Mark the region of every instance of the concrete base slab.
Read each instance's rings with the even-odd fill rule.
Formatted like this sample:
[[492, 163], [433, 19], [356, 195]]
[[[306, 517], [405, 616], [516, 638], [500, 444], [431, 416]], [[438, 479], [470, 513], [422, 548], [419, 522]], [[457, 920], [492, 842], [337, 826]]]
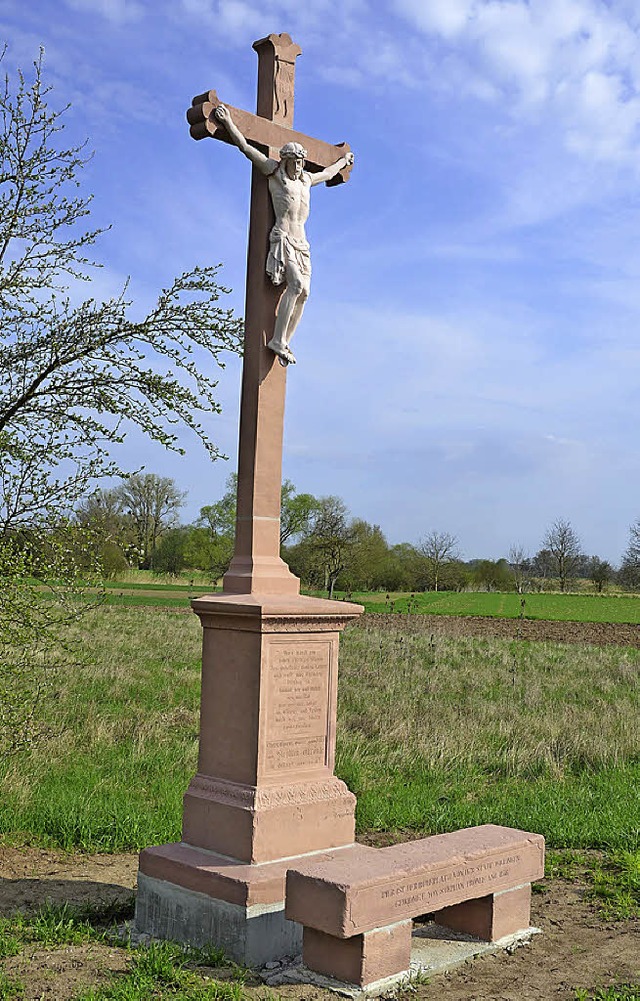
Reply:
[[422, 925], [415, 925], [412, 937], [411, 970], [427, 974], [446, 972], [468, 961], [482, 955], [498, 953], [504, 951], [510, 953], [520, 946], [528, 944], [534, 935], [542, 933], [539, 928], [531, 927], [506, 936], [494, 942], [487, 942], [466, 934], [457, 932], [437, 924], [430, 922]]
[[213, 945], [222, 948], [228, 957], [246, 966], [260, 966], [283, 957], [294, 957], [300, 954], [302, 946], [302, 929], [300, 925], [285, 918], [283, 901], [279, 903], [243, 905], [232, 903], [139, 873], [134, 930], [156, 939], [179, 941], [200, 948]]
[[531, 927], [493, 942], [482, 941], [471, 936], [456, 932], [431, 922], [414, 926], [412, 937], [411, 964], [409, 970], [373, 983], [363, 989], [316, 973], [304, 967], [299, 958], [291, 963], [283, 962], [278, 969], [265, 969], [259, 972], [266, 984], [274, 987], [287, 983], [309, 983], [332, 991], [340, 996], [353, 999], [372, 998], [386, 996], [418, 979], [444, 973], [479, 956], [504, 952], [511, 953], [516, 949], [529, 943], [534, 935], [542, 933], [540, 929]]

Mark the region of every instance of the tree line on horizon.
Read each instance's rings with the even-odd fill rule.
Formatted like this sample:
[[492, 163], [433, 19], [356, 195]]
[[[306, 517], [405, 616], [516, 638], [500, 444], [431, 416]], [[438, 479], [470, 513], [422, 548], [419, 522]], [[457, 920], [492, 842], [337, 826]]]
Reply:
[[[297, 491], [291, 480], [285, 480], [281, 491], [281, 555], [306, 587], [333, 594], [336, 589], [344, 592], [453, 590], [476, 589], [520, 592], [549, 589], [568, 590], [576, 580], [589, 580], [599, 593], [611, 584], [628, 589], [640, 588], [640, 518], [630, 529], [629, 545], [618, 568], [598, 556], [584, 553], [577, 533], [567, 519], [557, 518], [544, 534], [539, 551], [529, 556], [521, 545], [512, 545], [507, 556], [496, 560], [481, 558], [464, 560], [456, 536], [446, 531], [429, 530], [418, 542], [389, 545], [380, 527], [357, 517], [351, 517], [344, 501], [335, 495], [319, 497]], [[181, 523], [179, 517], [186, 498], [173, 479], [152, 473], [136, 473], [112, 488], [100, 488], [80, 502], [74, 514], [80, 526], [95, 539], [106, 575], [116, 577], [132, 567], [174, 576], [201, 570], [214, 584], [222, 577], [233, 555], [236, 507], [236, 475], [229, 476], [222, 498], [200, 509], [199, 517], [191, 524]]]

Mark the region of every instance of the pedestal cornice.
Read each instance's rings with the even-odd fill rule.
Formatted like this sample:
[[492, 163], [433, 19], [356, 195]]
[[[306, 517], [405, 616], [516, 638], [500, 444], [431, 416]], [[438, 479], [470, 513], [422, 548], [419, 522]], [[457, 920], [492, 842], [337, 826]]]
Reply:
[[348, 622], [360, 616], [364, 610], [363, 606], [354, 603], [297, 595], [262, 595], [253, 593], [245, 595], [225, 594], [206, 595], [192, 600], [191, 606], [205, 628], [230, 628], [253, 631], [329, 631], [342, 630]]

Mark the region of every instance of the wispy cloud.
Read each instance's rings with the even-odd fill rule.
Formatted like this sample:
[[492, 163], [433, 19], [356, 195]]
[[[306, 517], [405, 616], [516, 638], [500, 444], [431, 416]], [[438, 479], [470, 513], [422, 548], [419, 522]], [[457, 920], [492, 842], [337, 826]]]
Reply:
[[[639, 148], [640, 41], [637, 22], [622, 5], [586, 0], [512, 0], [508, 3], [495, 0], [396, 0], [392, 3], [398, 15], [427, 36], [440, 37], [445, 49], [440, 61], [440, 84], [465, 89], [464, 77], [458, 70], [464, 64], [469, 67], [471, 83], [466, 89], [473, 98], [504, 101], [514, 116], [536, 122], [542, 114], [551, 115], [560, 129], [567, 150], [596, 159], [629, 162]], [[483, 92], [478, 86], [479, 76], [487, 84]], [[447, 49], [455, 52], [455, 61], [449, 61]]]
[[147, 11], [144, 4], [138, 0], [63, 0], [64, 4], [72, 10], [82, 13], [97, 14], [117, 25], [125, 25], [142, 19]]

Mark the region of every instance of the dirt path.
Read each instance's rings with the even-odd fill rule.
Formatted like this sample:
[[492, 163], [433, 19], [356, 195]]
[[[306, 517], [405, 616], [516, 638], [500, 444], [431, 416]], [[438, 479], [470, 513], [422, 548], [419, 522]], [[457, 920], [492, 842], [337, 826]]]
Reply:
[[[513, 954], [482, 958], [467, 966], [401, 993], [399, 998], [426, 1001], [553, 1001], [574, 999], [574, 988], [591, 988], [615, 983], [636, 982], [640, 975], [640, 927], [638, 921], [603, 923], [584, 898], [582, 885], [556, 880], [546, 885], [544, 892], [534, 894], [532, 920], [544, 933]], [[31, 848], [19, 849], [0, 847], [0, 916], [6, 916], [17, 910], [30, 911], [47, 900], [62, 903], [99, 905], [130, 899], [136, 879], [137, 855], [74, 855]], [[43, 949], [32, 945], [3, 963], [6, 974], [19, 977], [26, 985], [25, 1001], [68, 1001], [83, 988], [102, 983], [128, 966], [126, 951], [100, 944]], [[292, 1001], [335, 1001], [335, 996], [312, 986], [277, 987], [272, 996]], [[247, 987], [248, 995], [264, 996], [263, 988]]]

